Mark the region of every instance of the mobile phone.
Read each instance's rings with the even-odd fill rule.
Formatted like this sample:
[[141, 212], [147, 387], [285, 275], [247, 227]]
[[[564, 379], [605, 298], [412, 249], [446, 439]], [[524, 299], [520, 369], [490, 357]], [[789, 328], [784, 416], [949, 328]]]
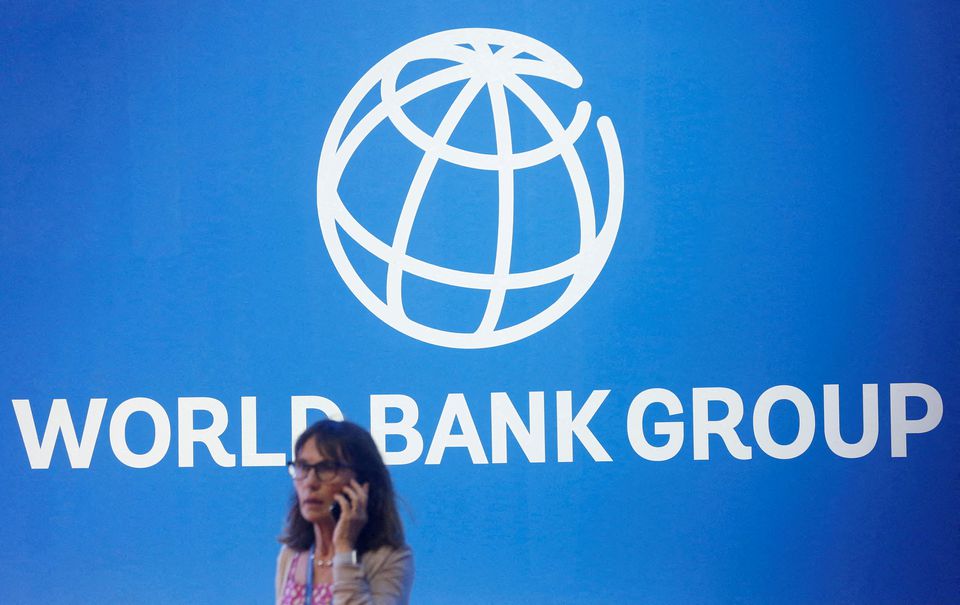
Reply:
[[338, 521], [341, 515], [341, 507], [339, 502], [335, 502], [331, 505], [330, 510], [331, 514], [335, 521]]

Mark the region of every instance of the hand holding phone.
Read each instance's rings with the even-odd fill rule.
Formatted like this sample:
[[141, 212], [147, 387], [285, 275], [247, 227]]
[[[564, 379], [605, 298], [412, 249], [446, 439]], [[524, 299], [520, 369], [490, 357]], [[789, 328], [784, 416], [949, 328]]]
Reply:
[[348, 485], [344, 485], [342, 492], [334, 496], [336, 502], [331, 508], [331, 513], [336, 520], [333, 537], [333, 542], [338, 552], [350, 551], [355, 549], [357, 539], [367, 521], [367, 504], [369, 492], [369, 483], [360, 484], [356, 479], [351, 479]]

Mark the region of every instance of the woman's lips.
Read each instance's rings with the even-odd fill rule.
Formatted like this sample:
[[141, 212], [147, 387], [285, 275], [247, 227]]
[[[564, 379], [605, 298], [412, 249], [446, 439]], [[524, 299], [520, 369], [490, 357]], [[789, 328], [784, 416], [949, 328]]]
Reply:
[[324, 502], [320, 499], [316, 498], [309, 498], [303, 501], [304, 506], [322, 506]]

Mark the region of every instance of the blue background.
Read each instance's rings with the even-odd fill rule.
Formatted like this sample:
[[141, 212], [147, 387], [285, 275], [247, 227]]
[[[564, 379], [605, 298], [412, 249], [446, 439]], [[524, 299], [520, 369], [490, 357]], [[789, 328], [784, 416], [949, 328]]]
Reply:
[[[240, 396], [258, 396], [261, 450], [282, 452], [289, 442], [289, 396], [323, 394], [364, 425], [371, 393], [404, 393], [417, 400], [428, 445], [447, 392], [465, 392], [489, 455], [489, 395], [504, 390], [521, 406], [530, 390], [547, 391], [547, 464], [528, 464], [513, 443], [508, 465], [473, 466], [464, 450], [449, 450], [440, 466], [393, 466], [417, 563], [415, 603], [944, 603], [955, 599], [960, 575], [960, 428], [958, 230], [960, 14], [957, 3], [635, 3], [525, 2], [364, 4], [208, 3], [17, 3], [0, 8], [0, 282], [0, 511], [0, 599], [7, 603], [265, 603], [271, 601], [276, 544], [291, 487], [283, 468], [218, 468], [199, 447], [196, 468], [177, 468], [176, 437], [160, 465], [139, 471], [122, 466], [109, 450], [109, 412], [130, 396], [161, 401], [175, 426], [178, 396], [216, 396], [231, 412], [225, 447], [240, 452]], [[495, 349], [463, 352], [427, 345], [394, 331], [364, 309], [345, 287], [326, 253], [316, 217], [316, 165], [325, 130], [348, 89], [379, 59], [417, 37], [456, 27], [495, 27], [520, 32], [553, 46], [579, 69], [586, 82], [568, 98], [588, 100], [618, 128], [627, 176], [623, 221], [609, 263], [585, 298], [558, 322], [528, 339]], [[742, 394], [748, 413], [739, 433], [754, 446], [749, 411], [760, 392], [779, 383], [804, 388], [818, 409], [817, 436], [800, 458], [735, 460], [714, 440], [709, 461], [692, 461], [690, 394], [693, 387], [727, 386]], [[92, 396], [110, 399], [90, 470], [72, 470], [59, 443], [50, 470], [30, 470], [10, 400], [29, 397], [41, 428], [53, 397], [67, 397], [76, 420]], [[652, 386], [672, 389], [685, 404], [686, 446], [669, 462], [647, 462], [633, 453], [626, 436], [626, 408], [637, 393]], [[860, 386], [880, 383], [880, 439], [867, 457], [848, 461], [829, 452], [822, 434], [822, 384], [840, 383], [847, 439], [859, 436]], [[888, 388], [890, 382], [927, 382], [944, 397], [944, 420], [933, 432], [910, 439], [908, 459], [890, 458]], [[552, 427], [554, 391], [572, 389], [576, 406], [601, 387], [612, 391], [590, 426], [614, 459], [597, 464], [577, 445], [574, 462], [558, 465]], [[132, 448], [152, 439], [150, 424], [136, 416], [129, 425]], [[797, 420], [774, 412], [774, 435], [788, 440]]]

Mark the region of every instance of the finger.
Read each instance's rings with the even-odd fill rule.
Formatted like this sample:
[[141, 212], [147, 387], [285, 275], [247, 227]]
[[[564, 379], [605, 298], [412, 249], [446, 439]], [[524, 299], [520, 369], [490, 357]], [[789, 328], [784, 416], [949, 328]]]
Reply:
[[341, 511], [340, 519], [342, 520], [345, 516], [351, 515], [353, 510], [351, 507], [350, 502], [346, 496], [340, 493], [334, 495], [334, 499], [339, 503]]
[[360, 484], [356, 479], [350, 481], [358, 494], [358, 507], [362, 508], [366, 508], [369, 498], [369, 483]]
[[360, 497], [358, 503], [356, 514], [357, 518], [363, 520], [364, 523], [368, 517], [368, 495], [366, 489], [361, 488], [359, 492]]
[[351, 507], [356, 507], [357, 502], [360, 498], [360, 494], [353, 487], [349, 485], [345, 485], [342, 489], [342, 493], [346, 494], [349, 498], [351, 502]]

